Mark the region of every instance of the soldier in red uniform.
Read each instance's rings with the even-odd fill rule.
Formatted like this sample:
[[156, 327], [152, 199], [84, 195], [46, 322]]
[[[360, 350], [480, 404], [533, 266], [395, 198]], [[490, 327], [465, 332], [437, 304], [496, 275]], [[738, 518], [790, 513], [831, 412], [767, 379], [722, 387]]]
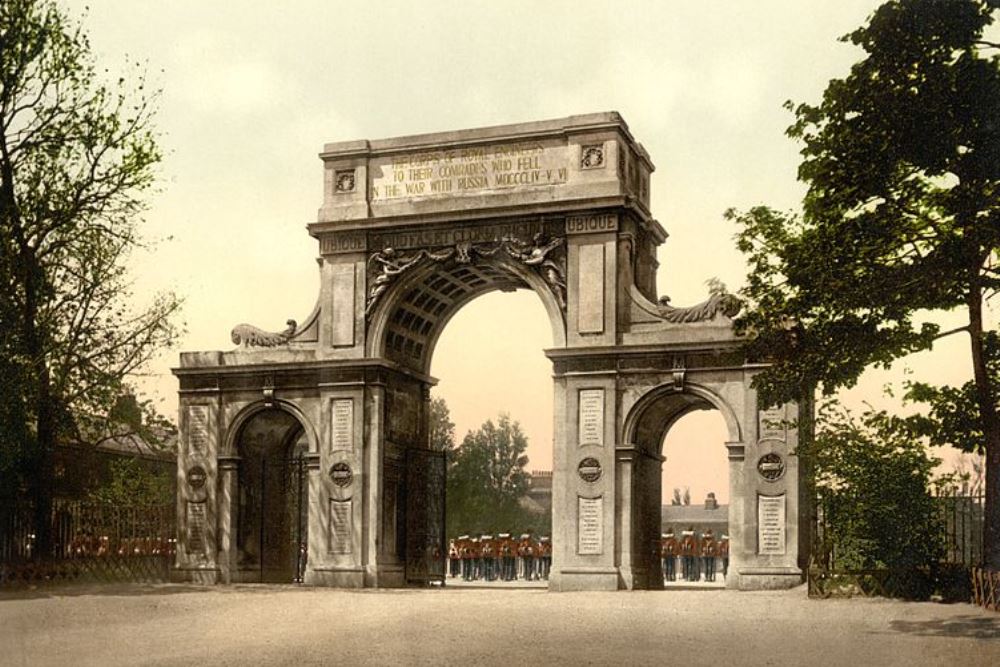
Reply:
[[517, 551], [518, 555], [522, 560], [524, 578], [527, 582], [536, 578], [535, 563], [535, 559], [537, 548], [530, 534], [526, 533], [521, 535]]
[[505, 581], [512, 581], [515, 577], [515, 570], [516, 544], [510, 534], [502, 532], [499, 536], [499, 551], [501, 562], [501, 578]]
[[697, 564], [696, 559], [697, 545], [693, 528], [683, 531], [679, 549], [682, 560], [682, 575], [685, 580], [690, 581], [696, 581], [698, 577]]
[[482, 577], [487, 581], [493, 581], [496, 577], [496, 558], [497, 554], [496, 543], [491, 535], [483, 535], [480, 545], [481, 549], [481, 557], [483, 565]]
[[449, 550], [448, 554], [449, 562], [449, 569], [450, 575], [453, 579], [460, 573], [461, 563], [461, 558], [458, 541], [452, 538], [449, 543]]
[[468, 581], [472, 581], [474, 576], [474, 566], [476, 555], [475, 545], [468, 535], [460, 537], [462, 544], [461, 550], [462, 568], [462, 572], [463, 580]]
[[548, 580], [551, 567], [552, 549], [550, 538], [546, 536], [542, 536], [539, 541], [539, 558], [540, 574], [543, 580]]
[[700, 545], [700, 550], [706, 581], [715, 581], [715, 559], [717, 552], [717, 547], [714, 538], [712, 529], [707, 529], [702, 537]]
[[676, 560], [678, 553], [678, 542], [671, 527], [667, 532], [661, 536], [660, 551], [660, 555], [662, 559], [665, 581], [675, 581], [676, 577]]

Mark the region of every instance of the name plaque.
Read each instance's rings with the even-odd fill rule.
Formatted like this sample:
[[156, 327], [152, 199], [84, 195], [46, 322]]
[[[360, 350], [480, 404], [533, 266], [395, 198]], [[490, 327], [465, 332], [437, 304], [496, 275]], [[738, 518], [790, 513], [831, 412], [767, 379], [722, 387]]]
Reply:
[[578, 547], [577, 554], [582, 555], [600, 555], [603, 550], [603, 497], [591, 498], [578, 497]]
[[784, 439], [786, 434], [785, 418], [785, 412], [783, 407], [778, 407], [759, 411], [759, 438], [779, 438]]
[[371, 167], [371, 199], [373, 203], [416, 197], [449, 197], [477, 194], [494, 190], [506, 191], [564, 184], [568, 179], [568, 149], [566, 145], [545, 145], [540, 142], [529, 141], [511, 144], [500, 144], [411, 153], [373, 160]]
[[762, 555], [782, 555], [786, 553], [785, 546], [786, 495], [782, 494], [777, 496], [758, 496], [758, 553]]
[[579, 392], [579, 442], [580, 446], [589, 445], [604, 446], [604, 389], [586, 389]]
[[205, 532], [207, 521], [206, 503], [202, 502], [188, 502], [186, 515], [187, 525], [187, 543], [186, 548], [188, 553], [204, 553], [205, 549]]
[[351, 450], [353, 446], [353, 399], [339, 399], [333, 401], [332, 411], [331, 441], [333, 450]]
[[351, 530], [352, 500], [330, 500], [330, 552], [336, 554], [350, 554], [352, 543]]
[[189, 451], [195, 453], [204, 453], [207, 447], [208, 439], [208, 406], [200, 405], [195, 405], [187, 407], [187, 431]]

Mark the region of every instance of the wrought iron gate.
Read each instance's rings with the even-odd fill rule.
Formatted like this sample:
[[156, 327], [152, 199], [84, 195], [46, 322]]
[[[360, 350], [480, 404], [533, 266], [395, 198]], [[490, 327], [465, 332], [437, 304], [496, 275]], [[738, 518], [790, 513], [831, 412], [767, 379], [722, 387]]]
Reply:
[[433, 581], [445, 582], [446, 558], [445, 509], [446, 473], [445, 452], [409, 448], [406, 454], [405, 506], [406, 510], [405, 533], [405, 581], [411, 584], [426, 585]]
[[302, 583], [305, 569], [308, 545], [308, 483], [306, 459], [301, 455], [285, 459], [270, 459], [264, 456], [258, 461], [260, 475], [257, 493], [250, 492], [250, 502], [256, 501], [248, 517], [256, 523], [256, 548], [261, 582], [284, 583], [291, 582]]

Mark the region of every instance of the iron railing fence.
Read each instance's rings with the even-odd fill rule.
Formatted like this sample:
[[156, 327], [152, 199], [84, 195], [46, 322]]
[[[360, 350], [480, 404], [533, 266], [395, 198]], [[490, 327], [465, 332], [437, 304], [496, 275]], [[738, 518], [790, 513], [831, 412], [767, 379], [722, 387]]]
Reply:
[[927, 597], [934, 594], [950, 600], [967, 600], [970, 596], [970, 571], [982, 563], [984, 553], [982, 541], [985, 497], [981, 495], [968, 495], [952, 492], [936, 492], [934, 496], [939, 515], [941, 558], [934, 568], [902, 568], [880, 567], [861, 569], [848, 557], [859, 545], [839, 543], [832, 528], [852, 519], [852, 515], [839, 505], [836, 496], [821, 494], [816, 499], [813, 529], [812, 556], [808, 574], [808, 589], [811, 596], [824, 597], [846, 595], [901, 597]]
[[34, 506], [28, 501], [0, 510], [0, 585], [43, 582], [55, 580], [138, 581], [167, 581], [175, 550], [176, 512], [174, 505], [126, 506], [69, 500], [54, 500], [50, 515], [51, 551], [39, 554], [34, 529]]

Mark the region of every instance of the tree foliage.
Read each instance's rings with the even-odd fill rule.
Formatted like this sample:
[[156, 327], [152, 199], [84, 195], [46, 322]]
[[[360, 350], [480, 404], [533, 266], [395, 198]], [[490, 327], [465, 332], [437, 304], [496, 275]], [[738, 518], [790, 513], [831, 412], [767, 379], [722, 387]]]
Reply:
[[[939, 461], [928, 456], [924, 442], [913, 434], [906, 420], [869, 408], [858, 418], [831, 400], [821, 405], [817, 419], [817, 434], [807, 453], [815, 464], [816, 486], [827, 514], [825, 524], [827, 545], [837, 545], [837, 566], [858, 569], [886, 568], [895, 570], [936, 566], [943, 550], [941, 516], [930, 492], [932, 472]], [[830, 554], [816, 554], [822, 558]]]
[[109, 465], [109, 480], [89, 493], [89, 500], [110, 504], [116, 506], [145, 506], [170, 504], [174, 499], [174, 486], [169, 475], [155, 471], [144, 465], [142, 460], [136, 457], [115, 459]]
[[489, 419], [478, 429], [467, 434], [449, 462], [447, 485], [447, 526], [449, 533], [489, 531], [509, 531], [522, 529], [526, 516], [519, 502], [528, 489], [528, 476], [524, 469], [528, 460], [526, 454], [527, 440], [518, 423], [505, 414], [500, 414], [496, 423]]
[[[868, 366], [884, 366], [914, 351], [928, 349], [939, 337], [964, 331], [969, 337], [974, 378], [970, 397], [976, 406], [978, 429], [988, 453], [986, 526], [987, 564], [1000, 570], [1000, 416], [996, 411], [998, 388], [987, 367], [983, 315], [984, 302], [1000, 289], [1000, 63], [994, 45], [982, 37], [998, 11], [985, 0], [891, 0], [877, 9], [866, 25], [843, 38], [865, 52], [846, 77], [829, 82], [820, 104], [790, 105], [797, 117], [787, 134], [803, 143], [799, 177], [809, 185], [801, 214], [781, 213], [765, 207], [726, 214], [739, 225], [737, 244], [748, 257], [752, 269], [743, 294], [750, 306], [737, 324], [749, 337], [749, 353], [773, 361], [773, 366], [754, 380], [765, 403], [807, 397], [818, 387], [828, 394], [852, 385]], [[953, 331], [942, 331], [936, 324], [919, 321], [925, 311], [963, 310], [968, 323]]]
[[130, 252], [142, 243], [138, 222], [161, 155], [151, 123], [157, 93], [147, 94], [141, 67], [119, 79], [96, 69], [86, 35], [49, 0], [7, 0], [0, 5], [0, 275], [2, 298], [2, 385], [3, 424], [0, 438], [7, 489], [26, 487], [36, 503], [39, 552], [45, 553], [53, 449], [58, 442], [93, 443], [143, 430], [147, 437], [170, 430], [148, 403], [136, 399], [127, 379], [179, 334], [172, 320], [180, 304], [172, 294], [158, 295], [150, 306], [135, 309], [125, 266]]

